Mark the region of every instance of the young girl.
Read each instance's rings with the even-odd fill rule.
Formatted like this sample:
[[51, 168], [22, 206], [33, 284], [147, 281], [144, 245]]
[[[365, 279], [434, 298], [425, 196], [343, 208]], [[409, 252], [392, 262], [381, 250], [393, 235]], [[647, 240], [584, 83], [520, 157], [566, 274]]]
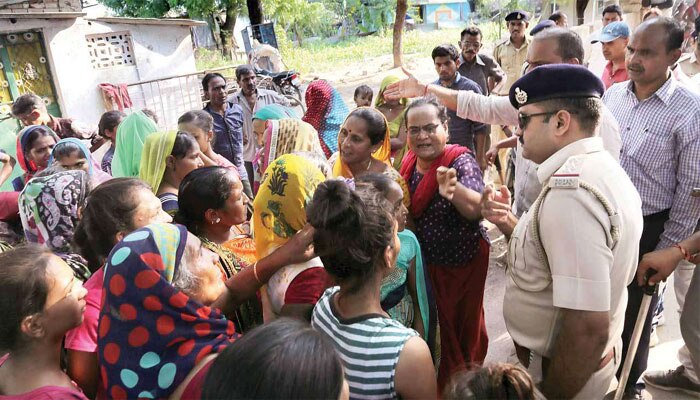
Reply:
[[48, 165], [58, 164], [65, 170], [82, 170], [88, 173], [94, 187], [112, 178], [111, 176], [103, 171], [93, 157], [91, 153], [84, 143], [77, 139], [73, 138], [66, 138], [59, 141], [52, 150]]
[[61, 347], [65, 333], [82, 322], [86, 292], [79, 280], [75, 279], [73, 272], [60, 258], [52, 254], [50, 250], [36, 245], [29, 245], [0, 254], [0, 308], [4, 314], [0, 321], [0, 348], [9, 352], [0, 359], [0, 398], [11, 400], [47, 399], [87, 399], [60, 367]]
[[343, 359], [352, 398], [364, 397], [418, 399], [435, 398], [437, 394], [435, 372], [428, 347], [416, 332], [391, 319], [381, 306], [380, 289], [383, 280], [393, 269], [401, 247], [397, 235], [397, 224], [388, 202], [375, 191], [359, 189], [354, 193], [343, 181], [331, 180], [319, 185], [307, 212], [309, 221], [314, 228], [314, 249], [320, 256], [327, 271], [340, 286], [327, 289], [313, 310], [312, 327], [330, 338]]
[[177, 200], [179, 187], [182, 180], [189, 172], [204, 165], [200, 157], [200, 147], [192, 136], [184, 132], [168, 132], [154, 134], [148, 137], [144, 145], [139, 177], [149, 185], [156, 196], [160, 199], [163, 210], [173, 217], [179, 208]]
[[433, 348], [436, 318], [434, 304], [430, 307], [427, 286], [427, 277], [424, 271], [420, 246], [414, 233], [405, 228], [408, 211], [402, 202], [404, 193], [399, 184], [382, 174], [370, 173], [357, 178], [355, 182], [357, 186], [368, 185], [370, 189], [378, 191], [392, 206], [398, 226], [398, 235], [401, 245], [401, 249], [398, 255], [397, 266], [390, 274], [383, 279], [381, 289], [381, 296], [382, 308], [394, 319], [406, 326], [415, 329]]
[[127, 115], [119, 111], [108, 111], [102, 115], [98, 124], [98, 134], [109, 142], [110, 146], [103, 156], [101, 164], [101, 169], [107, 174], [112, 175], [112, 160], [114, 155], [117, 131], [118, 126]]
[[200, 149], [200, 156], [204, 166], [217, 166], [224, 167], [233, 171], [238, 175], [238, 171], [236, 166], [224, 157], [214, 152], [213, 148], [211, 144], [214, 136], [213, 125], [213, 117], [207, 112], [203, 110], [188, 111], [178, 119], [178, 130], [188, 133], [193, 136], [199, 145]]

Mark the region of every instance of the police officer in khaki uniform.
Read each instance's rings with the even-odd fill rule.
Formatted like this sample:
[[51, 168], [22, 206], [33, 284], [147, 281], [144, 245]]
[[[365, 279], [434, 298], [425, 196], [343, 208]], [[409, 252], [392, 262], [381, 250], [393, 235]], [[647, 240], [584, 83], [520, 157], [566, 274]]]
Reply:
[[485, 188], [482, 199], [482, 214], [509, 237], [508, 274], [504, 306], [505, 323], [514, 342], [519, 360], [527, 368], [541, 362], [543, 394], [548, 398], [602, 399], [620, 363], [621, 341], [627, 297], [626, 287], [634, 277], [643, 222], [640, 197], [627, 175], [615, 160], [604, 148], [598, 133], [604, 87], [599, 78], [582, 66], [558, 64], [537, 67], [515, 82], [509, 94], [511, 104], [519, 109], [520, 140], [523, 145], [523, 156], [539, 165], [537, 173], [543, 189], [535, 203], [519, 220], [510, 212], [510, 193], [503, 187], [497, 192], [491, 187]]
[[501, 95], [507, 95], [510, 88], [513, 83], [522, 76], [523, 70], [523, 66], [526, 60], [527, 51], [530, 40], [525, 34], [529, 21], [529, 14], [519, 9], [508, 14], [505, 18], [510, 35], [509, 38], [502, 41], [494, 48], [493, 57], [495, 61], [499, 64], [506, 74], [506, 82], [496, 94]]

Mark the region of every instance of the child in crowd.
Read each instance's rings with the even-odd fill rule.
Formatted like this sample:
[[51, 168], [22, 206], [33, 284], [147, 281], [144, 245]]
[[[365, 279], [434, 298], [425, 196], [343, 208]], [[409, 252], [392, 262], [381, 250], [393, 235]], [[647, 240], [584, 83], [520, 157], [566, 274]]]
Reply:
[[466, 372], [456, 374], [453, 378], [452, 383], [448, 386], [443, 394], [443, 399], [450, 400], [492, 399], [497, 400], [538, 400], [546, 398], [538, 390], [529, 375], [522, 367], [504, 363], [498, 363]]
[[102, 115], [98, 124], [98, 135], [100, 136], [109, 142], [109, 148], [103, 155], [101, 163], [101, 170], [111, 175], [113, 175], [111, 169], [115, 148], [117, 129], [122, 120], [126, 117], [126, 114], [119, 111], [108, 111]]
[[367, 85], [360, 85], [355, 89], [354, 96], [354, 100], [357, 107], [371, 107], [373, 98], [373, 90]]

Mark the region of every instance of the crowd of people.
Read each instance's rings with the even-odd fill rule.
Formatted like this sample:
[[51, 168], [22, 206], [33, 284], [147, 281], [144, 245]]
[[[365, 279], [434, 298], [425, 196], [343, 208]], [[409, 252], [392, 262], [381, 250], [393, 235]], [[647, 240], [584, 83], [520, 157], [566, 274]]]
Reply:
[[[435, 398], [476, 399], [604, 398], [618, 379], [625, 378], [624, 399], [645, 398], [644, 384], [700, 396], [700, 273], [694, 266], [700, 256], [700, 148], [699, 49], [682, 59], [684, 29], [673, 19], [653, 14], [634, 29], [626, 24], [617, 5], [603, 10], [603, 29], [589, 38], [608, 61], [602, 77], [587, 69], [581, 37], [568, 28], [567, 16], [559, 11], [529, 30], [530, 15], [518, 9], [505, 16], [510, 36], [496, 45], [492, 55], [482, 53], [483, 35], [475, 25], [461, 31], [460, 48], [444, 43], [431, 51], [437, 79], [425, 84], [404, 69], [406, 77], [387, 75], [377, 90], [365, 85], [356, 88], [352, 111], [329, 81], [316, 80], [307, 85], [305, 115], [297, 115], [283, 96], [257, 87], [254, 68], [243, 64], [236, 69], [237, 92], [229, 96], [225, 76], [211, 72], [201, 80], [207, 107], [182, 114], [174, 131], [159, 130], [157, 116], [147, 110], [104, 113], [95, 133], [79, 129], [71, 119], [52, 117], [39, 97], [28, 93], [15, 100], [11, 113], [26, 126], [17, 135], [16, 159], [0, 151], [0, 182], [8, 180], [16, 162], [25, 173], [11, 182], [15, 191], [0, 193], [0, 362], [0, 399], [252, 398], [299, 399]], [[489, 343], [483, 304], [491, 244], [486, 226], [495, 226], [508, 240], [504, 317], [519, 364], [484, 363]], [[682, 365], [672, 371], [645, 371], [655, 329], [663, 312], [663, 289], [654, 294], [640, 339], [632, 335], [647, 285], [659, 285], [672, 273], [681, 310]], [[620, 376], [623, 359], [639, 340], [629, 376]], [[501, 185], [485, 184], [484, 173], [495, 163]]]

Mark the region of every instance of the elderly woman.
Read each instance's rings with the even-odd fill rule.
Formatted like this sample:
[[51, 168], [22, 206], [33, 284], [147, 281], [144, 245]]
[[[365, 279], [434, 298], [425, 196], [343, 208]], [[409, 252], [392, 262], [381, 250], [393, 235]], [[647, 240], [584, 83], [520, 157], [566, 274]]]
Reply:
[[348, 109], [338, 91], [331, 86], [326, 80], [315, 80], [308, 85], [305, 96], [307, 111], [302, 120], [310, 124], [317, 130], [324, 153], [328, 158], [338, 150], [339, 144], [336, 139], [336, 135], [343, 121], [348, 114]]
[[178, 191], [181, 182], [186, 175], [193, 170], [202, 167], [203, 163], [200, 157], [200, 148], [197, 142], [190, 134], [183, 132], [166, 132], [152, 135], [148, 137], [144, 145], [140, 168], [139, 177], [149, 185], [160, 200], [164, 211], [173, 217], [178, 210]]
[[102, 372], [102, 388], [109, 398], [199, 398], [208, 366], [215, 356], [237, 337], [233, 317], [240, 302], [241, 292], [248, 296], [255, 293], [257, 282], [267, 280], [271, 274], [265, 266], [245, 268], [228, 280], [222, 280], [217, 255], [206, 248], [196, 236], [188, 232], [184, 226], [169, 224], [151, 224], [130, 234], [114, 247], [105, 267], [103, 300], [98, 331], [98, 345], [99, 361]]
[[410, 212], [415, 222], [416, 232], [428, 270], [437, 305], [441, 344], [441, 358], [438, 377], [439, 388], [443, 388], [453, 373], [473, 363], [481, 364], [485, 357], [488, 343], [483, 308], [483, 293], [488, 266], [489, 246], [485, 231], [481, 225], [480, 194], [483, 188], [482, 174], [474, 158], [467, 148], [454, 145], [445, 145], [448, 139], [447, 110], [434, 99], [422, 98], [409, 105], [406, 111], [409, 150], [402, 163], [401, 174], [408, 183], [411, 195]]
[[404, 98], [396, 99], [384, 99], [384, 92], [390, 84], [400, 81], [399, 77], [395, 75], [389, 75], [382, 80], [375, 103], [375, 107], [379, 111], [386, 117], [389, 127], [391, 139], [391, 146], [393, 162], [393, 166], [397, 169], [399, 169], [406, 150], [407, 140], [406, 126], [404, 122], [405, 118], [405, 111], [408, 99]]
[[49, 165], [56, 163], [66, 170], [82, 170], [88, 173], [93, 186], [96, 186], [108, 180], [113, 179], [110, 175], [104, 172], [87, 147], [83, 142], [75, 138], [66, 138], [60, 140], [52, 149], [49, 161]]
[[354, 110], [350, 113], [341, 127], [338, 136], [339, 153], [335, 154], [330, 160], [333, 166], [333, 176], [349, 179], [358, 178], [364, 174], [372, 172], [386, 175], [400, 185], [404, 193], [404, 206], [408, 207], [410, 203], [410, 197], [406, 182], [390, 164], [390, 148], [391, 150], [389, 127], [384, 115], [374, 109], [363, 107]]

